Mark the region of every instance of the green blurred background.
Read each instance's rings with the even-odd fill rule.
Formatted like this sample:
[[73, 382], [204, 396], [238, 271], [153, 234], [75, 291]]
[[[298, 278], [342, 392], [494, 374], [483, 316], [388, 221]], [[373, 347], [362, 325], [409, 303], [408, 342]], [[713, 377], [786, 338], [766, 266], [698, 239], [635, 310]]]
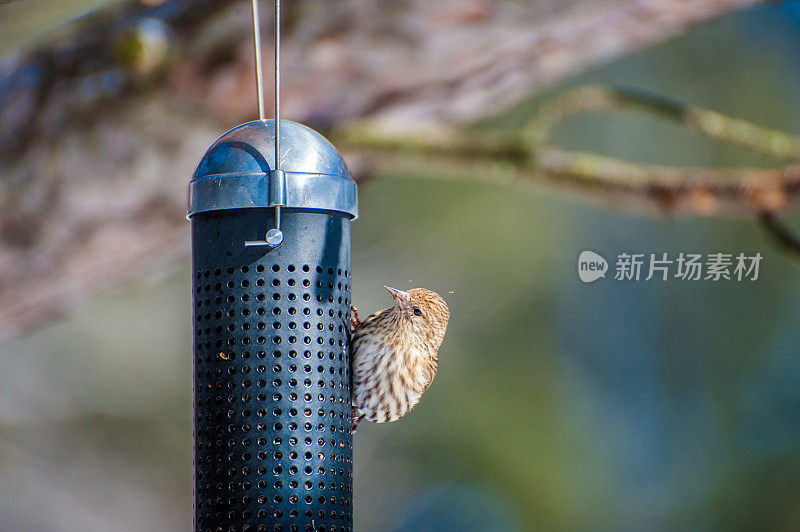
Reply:
[[[521, 184], [503, 187], [429, 179], [422, 167], [412, 175], [379, 175], [360, 188], [360, 218], [353, 226], [353, 299], [364, 315], [391, 303], [382, 285], [428, 287], [445, 295], [453, 313], [435, 382], [419, 406], [403, 420], [389, 425], [364, 424], [355, 438], [355, 527], [359, 531], [672, 530], [800, 530], [800, 272], [751, 221], [647, 218], [597, 207], [547, 188]], [[188, 262], [168, 275], [119, 289], [0, 351], [0, 530], [186, 530], [192, 517], [191, 282]], [[800, 2], [788, 2], [740, 13], [585, 74], [550, 92], [588, 82], [640, 87], [772, 127], [800, 134]], [[559, 144], [645, 162], [720, 166], [777, 164], [736, 148], [701, 139], [671, 125], [636, 115], [602, 115], [571, 120], [556, 133]], [[592, 249], [612, 260], [620, 252], [759, 252], [765, 256], [756, 282], [619, 282], [609, 278], [587, 286], [578, 280], [575, 262], [583, 249]], [[530, 117], [545, 94], [485, 124], [509, 128]]]

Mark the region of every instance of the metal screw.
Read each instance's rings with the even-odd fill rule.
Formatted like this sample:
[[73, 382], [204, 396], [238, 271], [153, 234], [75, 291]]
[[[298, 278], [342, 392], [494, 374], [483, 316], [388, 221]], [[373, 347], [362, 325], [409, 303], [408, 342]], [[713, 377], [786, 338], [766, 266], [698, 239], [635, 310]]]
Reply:
[[283, 239], [283, 234], [281, 230], [274, 228], [268, 231], [266, 235], [265, 240], [269, 245], [277, 247], [282, 243]]

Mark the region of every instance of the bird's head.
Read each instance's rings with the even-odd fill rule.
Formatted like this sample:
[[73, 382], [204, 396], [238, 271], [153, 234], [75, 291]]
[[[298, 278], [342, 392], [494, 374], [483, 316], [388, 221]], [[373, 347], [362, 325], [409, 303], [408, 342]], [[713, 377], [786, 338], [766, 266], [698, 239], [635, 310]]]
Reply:
[[450, 314], [449, 309], [443, 298], [433, 291], [422, 288], [415, 288], [405, 291], [385, 286], [395, 301], [395, 305], [390, 310], [394, 318], [415, 343], [421, 344], [436, 351], [442, 343], [446, 330]]

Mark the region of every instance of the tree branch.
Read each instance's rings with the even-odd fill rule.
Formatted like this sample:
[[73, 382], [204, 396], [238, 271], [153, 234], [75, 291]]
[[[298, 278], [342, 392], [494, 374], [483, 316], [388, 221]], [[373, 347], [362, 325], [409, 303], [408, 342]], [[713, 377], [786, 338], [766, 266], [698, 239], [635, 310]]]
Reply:
[[[763, 212], [778, 212], [796, 205], [800, 196], [800, 164], [792, 163], [780, 168], [697, 168], [634, 163], [593, 153], [563, 149], [550, 144], [549, 135], [566, 117], [580, 113], [631, 108], [669, 119], [704, 136], [733, 143], [778, 158], [800, 160], [800, 137], [701, 108], [688, 106], [650, 93], [627, 89], [590, 86], [568, 91], [543, 104], [533, 120], [522, 130], [469, 133], [453, 129], [428, 129], [416, 134], [387, 135], [369, 122], [355, 123], [334, 133], [337, 143], [354, 150], [448, 158], [451, 164], [458, 160], [484, 160], [513, 166], [521, 179], [547, 183], [558, 188], [579, 191], [589, 200], [606, 200], [618, 208], [674, 215], [717, 216], [740, 215], [756, 216]], [[474, 174], [469, 167], [461, 169], [461, 176]]]
[[[188, 255], [188, 226], [183, 216], [187, 181], [203, 151], [225, 129], [256, 116], [247, 4], [217, 0], [170, 0], [155, 6], [130, 0], [83, 19], [71, 31], [0, 63], [0, 341], [10, 339], [108, 287], [141, 277]], [[410, 123], [464, 123], [499, 112], [543, 88], [606, 60], [642, 49], [699, 24], [754, 4], [757, 0], [569, 0], [555, 5], [548, 0], [520, 3], [490, 0], [371, 2], [348, 0], [339, 2], [292, 2], [286, 21], [283, 74], [286, 117], [321, 128], [368, 116], [396, 130]], [[481, 178], [492, 178], [499, 170], [494, 163]], [[513, 178], [502, 162], [500, 174]], [[498, 153], [499, 159], [524, 156]]]
[[759, 215], [759, 220], [762, 227], [776, 242], [781, 248], [797, 261], [800, 257], [800, 239], [795, 233], [779, 220], [777, 214], [765, 212]]

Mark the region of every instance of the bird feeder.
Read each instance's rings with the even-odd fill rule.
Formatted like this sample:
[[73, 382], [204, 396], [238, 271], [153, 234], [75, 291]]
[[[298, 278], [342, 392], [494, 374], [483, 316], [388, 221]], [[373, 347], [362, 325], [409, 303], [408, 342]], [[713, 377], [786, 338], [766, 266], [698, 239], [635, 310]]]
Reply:
[[188, 216], [191, 220], [194, 296], [195, 530], [200, 531], [348, 531], [352, 529], [352, 449], [348, 335], [351, 280], [350, 221], [357, 217], [357, 187], [341, 155], [324, 137], [306, 126], [288, 121], [269, 120], [257, 120], [236, 127], [217, 140], [204, 155], [189, 185]]

